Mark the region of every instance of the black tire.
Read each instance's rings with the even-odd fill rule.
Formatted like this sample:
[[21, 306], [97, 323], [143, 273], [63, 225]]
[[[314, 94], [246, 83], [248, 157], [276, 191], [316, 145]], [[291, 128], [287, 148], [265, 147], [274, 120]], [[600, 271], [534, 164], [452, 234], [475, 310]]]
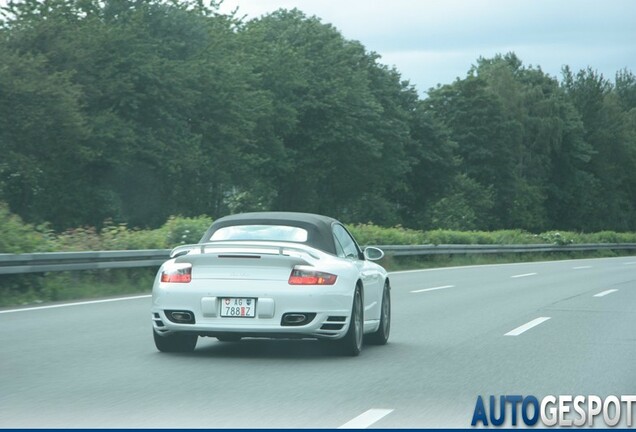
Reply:
[[156, 348], [162, 352], [190, 352], [194, 351], [198, 339], [198, 335], [186, 333], [185, 334], [177, 333], [173, 333], [165, 336], [159, 335], [153, 328], [153, 335]]
[[352, 311], [349, 328], [345, 336], [338, 341], [342, 354], [350, 356], [357, 356], [360, 354], [362, 347], [364, 335], [364, 313], [361, 287], [358, 285], [355, 290], [353, 298]]
[[217, 340], [218, 340], [222, 342], [237, 342], [241, 340], [242, 338], [241, 336], [235, 335], [225, 335], [221, 336], [217, 336]]
[[390, 286], [387, 280], [384, 286], [382, 300], [380, 322], [378, 330], [366, 337], [366, 342], [375, 345], [382, 345], [386, 344], [389, 338], [391, 323], [391, 307]]

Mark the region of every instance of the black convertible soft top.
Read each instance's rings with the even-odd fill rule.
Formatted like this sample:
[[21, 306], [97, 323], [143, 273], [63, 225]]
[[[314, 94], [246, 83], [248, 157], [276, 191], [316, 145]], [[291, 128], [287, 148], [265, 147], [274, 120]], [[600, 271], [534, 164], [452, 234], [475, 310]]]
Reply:
[[308, 236], [307, 241], [303, 243], [315, 248], [336, 255], [336, 250], [332, 230], [334, 224], [342, 224], [335, 219], [325, 216], [310, 213], [288, 212], [253, 212], [233, 215], [223, 217], [213, 222], [202, 238], [200, 243], [208, 242], [214, 232], [223, 227], [243, 225], [282, 225], [302, 228], [307, 230]]

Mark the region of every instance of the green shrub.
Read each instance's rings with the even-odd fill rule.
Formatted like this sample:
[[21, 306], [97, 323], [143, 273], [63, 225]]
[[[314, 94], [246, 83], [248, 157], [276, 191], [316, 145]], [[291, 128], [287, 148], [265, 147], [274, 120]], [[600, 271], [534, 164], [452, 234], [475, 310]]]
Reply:
[[379, 227], [370, 223], [364, 224], [350, 225], [347, 227], [352, 234], [356, 239], [360, 245], [401, 245], [422, 244], [425, 240], [425, 234], [420, 231], [408, 229], [399, 226], [388, 228]]
[[440, 230], [428, 231], [426, 234], [427, 243], [436, 245], [445, 244], [476, 244], [476, 237], [474, 232], [470, 232], [446, 230], [438, 229]]
[[167, 249], [184, 244], [197, 243], [212, 223], [212, 218], [205, 216], [201, 216], [193, 218], [179, 217], [171, 217], [162, 227], [152, 230], [129, 229], [125, 223], [116, 225], [108, 220], [99, 232], [93, 227], [81, 227], [70, 229], [55, 235], [46, 225], [35, 227], [22, 221], [20, 217], [9, 212], [6, 204], [0, 203], [0, 253], [19, 253], [61, 251], [133, 250], [144, 249]]
[[484, 233], [493, 237], [493, 244], [534, 244], [543, 243], [543, 241], [538, 235], [529, 233], [523, 230], [501, 230], [490, 233]]
[[35, 227], [29, 224], [24, 223], [20, 217], [10, 212], [8, 206], [4, 203], [0, 201], [0, 253], [12, 253], [43, 252], [53, 250], [51, 243], [51, 233], [46, 225]]
[[[168, 249], [184, 244], [197, 243], [213, 221], [209, 216], [188, 217], [174, 216], [169, 218], [163, 226], [157, 229], [149, 230], [131, 229], [125, 224], [115, 224], [107, 220], [100, 232], [92, 227], [81, 227], [65, 231], [56, 235], [45, 225], [37, 227], [24, 223], [19, 217], [10, 213], [6, 204], [0, 203], [0, 253], [16, 253], [57, 251]], [[361, 245], [476, 244], [532, 244], [543, 243], [559, 245], [565, 245], [577, 243], [636, 243], [636, 233], [619, 233], [608, 231], [587, 234], [558, 231], [551, 231], [539, 234], [534, 234], [521, 230], [501, 230], [492, 232], [445, 230], [419, 231], [398, 226], [385, 228], [367, 222], [367, 224], [348, 225], [348, 228]]]
[[[165, 249], [184, 244], [197, 243], [213, 221], [210, 217], [170, 217], [161, 228], [150, 230], [141, 230], [107, 221], [101, 231], [91, 227], [82, 227], [55, 234], [45, 225], [37, 227], [24, 223], [19, 217], [10, 213], [6, 204], [0, 203], [0, 253], [18, 253], [56, 251]], [[12, 305], [103, 296], [146, 291], [150, 288], [156, 268], [66, 272], [53, 272], [44, 274], [0, 275], [0, 307]], [[608, 231], [587, 234], [558, 231], [534, 234], [521, 230], [501, 230], [492, 232], [445, 230], [419, 231], [398, 226], [385, 228], [370, 223], [347, 226], [361, 245], [473, 244], [523, 244], [544, 243], [562, 245], [577, 243], [636, 243], [636, 233], [619, 233]], [[437, 267], [447, 265], [480, 264], [488, 262], [503, 262], [543, 259], [545, 255], [521, 254], [508, 254], [501, 257], [487, 257], [482, 255], [448, 256], [400, 257], [386, 256], [382, 262], [390, 268], [406, 268]], [[579, 256], [613, 256], [614, 251], [603, 251]], [[546, 260], [560, 255], [546, 254]], [[568, 253], [563, 258], [579, 255]]]
[[208, 229], [212, 222], [212, 218], [205, 216], [201, 216], [192, 218], [180, 217], [170, 217], [164, 226], [160, 230], [166, 237], [166, 247], [171, 248], [180, 245], [198, 243], [205, 232]]
[[575, 243], [574, 239], [576, 236], [571, 233], [563, 232], [552, 231], [550, 232], [543, 233], [539, 236], [546, 244], [563, 245], [567, 245]]
[[586, 234], [581, 235], [582, 239], [582, 242], [587, 243], [636, 243], [636, 233], [619, 233], [611, 231], [602, 231], [602, 232]]
[[153, 249], [164, 249], [169, 248], [169, 244], [166, 233], [160, 229], [150, 230], [129, 229], [126, 224], [113, 225], [112, 223], [107, 223], [101, 231], [102, 245], [105, 250], [130, 250]]
[[100, 235], [94, 227], [80, 227], [78, 228], [70, 229], [63, 232], [55, 237], [55, 242], [56, 250], [61, 251], [96, 251], [103, 250]]

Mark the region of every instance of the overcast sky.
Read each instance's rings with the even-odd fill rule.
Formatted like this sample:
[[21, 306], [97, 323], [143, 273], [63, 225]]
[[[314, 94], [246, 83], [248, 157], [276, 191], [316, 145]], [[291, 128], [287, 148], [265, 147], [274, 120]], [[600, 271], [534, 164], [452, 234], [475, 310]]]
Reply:
[[626, 68], [636, 73], [636, 0], [388, 0], [384, 1], [364, 0], [225, 0], [221, 8], [222, 13], [238, 7], [240, 15], [254, 18], [281, 8], [297, 8], [309, 15], [314, 15], [338, 28], [345, 38], [359, 41], [369, 50], [381, 54], [383, 63], [394, 67], [422, 93], [439, 83], [448, 85], [457, 77], [463, 77], [479, 56], [490, 57], [513, 50], [526, 65], [540, 66], [544, 72], [560, 78], [562, 65], [568, 65], [575, 71], [589, 66], [613, 80], [617, 71]]

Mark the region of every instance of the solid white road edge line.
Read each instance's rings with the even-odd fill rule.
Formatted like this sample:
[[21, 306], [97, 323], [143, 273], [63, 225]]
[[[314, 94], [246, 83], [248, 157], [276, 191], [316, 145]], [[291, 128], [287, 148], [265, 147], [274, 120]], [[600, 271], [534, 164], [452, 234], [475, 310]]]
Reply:
[[520, 278], [532, 276], [537, 275], [537, 273], [525, 273], [527, 274], [523, 274], [511, 276], [511, 278]]
[[109, 299], [98, 300], [79, 302], [60, 304], [25, 308], [8, 310], [0, 311], [0, 314], [4, 314], [20, 312], [50, 309], [66, 307], [75, 306], [95, 304], [113, 302], [131, 300], [139, 299], [144, 298], [149, 298], [152, 296], [149, 294], [147, 295], [143, 295], [126, 297]]
[[578, 267], [573, 267], [574, 270], [587, 269], [589, 269], [593, 267], [591, 266], [576, 266]]
[[418, 293], [432, 291], [444, 289], [452, 288], [455, 286], [453, 285], [445, 285], [447, 286], [442, 286], [429, 288], [417, 290], [409, 291], [412, 293]]
[[356, 417], [338, 428], [339, 429], [363, 429], [368, 427], [382, 418], [391, 413], [394, 409], [371, 409]]
[[593, 297], [603, 297], [607, 295], [618, 291], [618, 289], [609, 289], [611, 290], [607, 290], [594, 295]]
[[539, 317], [527, 323], [512, 330], [503, 336], [517, 336], [544, 322], [550, 319], [550, 317]]
[[[514, 263], [489, 264], [477, 265], [455, 266], [422, 269], [404, 270], [388, 272], [389, 275], [406, 274], [420, 272], [430, 272], [451, 270], [460, 269], [470, 269], [481, 268], [496, 267], [519, 266], [524, 266], [542, 264], [558, 264], [567, 262], [582, 261], [607, 260], [619, 260], [625, 257], [616, 257], [612, 258], [594, 258], [578, 259], [543, 261], [538, 261]], [[632, 265], [636, 264], [636, 260], [635, 262], [624, 262], [623, 265]]]

